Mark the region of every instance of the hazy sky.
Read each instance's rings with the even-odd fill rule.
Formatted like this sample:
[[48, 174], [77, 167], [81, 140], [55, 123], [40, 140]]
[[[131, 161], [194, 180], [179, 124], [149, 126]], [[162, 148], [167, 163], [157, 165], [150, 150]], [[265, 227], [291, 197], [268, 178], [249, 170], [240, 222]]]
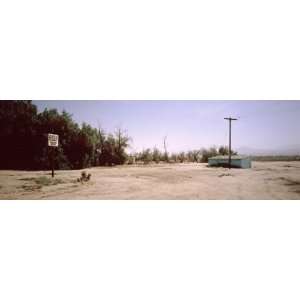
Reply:
[[61, 101], [33, 101], [40, 111], [46, 108], [57, 108], [60, 112], [64, 109], [72, 115], [74, 120], [81, 124], [84, 121], [98, 128], [98, 122], [102, 128], [111, 133], [119, 126], [126, 130], [132, 138], [131, 152], [155, 146], [163, 150], [163, 137], [167, 135], [167, 143], [169, 152], [193, 149], [215, 145], [228, 144], [228, 122], [223, 118], [230, 116], [240, 119], [232, 123], [232, 144], [235, 149], [243, 147], [258, 149], [279, 149], [300, 144], [300, 101]]

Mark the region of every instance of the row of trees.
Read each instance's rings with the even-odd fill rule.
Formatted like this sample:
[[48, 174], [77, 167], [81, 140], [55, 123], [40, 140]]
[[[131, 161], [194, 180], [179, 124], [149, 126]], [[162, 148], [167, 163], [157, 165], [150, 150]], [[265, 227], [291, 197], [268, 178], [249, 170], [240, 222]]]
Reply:
[[[37, 108], [31, 101], [0, 101], [0, 138], [1, 142], [0, 151], [0, 169], [50, 169], [50, 151], [55, 151], [54, 160], [55, 168], [60, 169], [79, 169], [93, 166], [118, 165], [126, 163], [133, 163], [139, 161], [146, 164], [153, 162], [157, 163], [162, 162], [207, 162], [208, 158], [219, 154], [224, 155], [228, 154], [228, 148], [226, 147], [205, 149], [169, 154], [166, 145], [166, 136], [164, 140], [164, 153], [156, 148], [152, 149], [148, 149], [130, 156], [126, 155], [126, 149], [129, 145], [130, 139], [125, 132], [119, 129], [113, 134], [104, 132], [102, 128], [94, 128], [84, 122], [80, 127], [73, 119], [71, 115], [64, 110], [61, 114], [55, 109], [46, 109], [42, 112], [38, 113]], [[54, 133], [59, 135], [59, 147], [50, 149], [47, 145], [48, 133]]]
[[[94, 128], [84, 122], [80, 127], [72, 118], [71, 115], [64, 111], [60, 114], [56, 109], [45, 110], [39, 114], [36, 107], [31, 101], [0, 101], [0, 138], [1, 142], [0, 151], [0, 169], [50, 169], [49, 151], [55, 151], [54, 160], [55, 168], [64, 169], [78, 169], [92, 166], [105, 165], [122, 164], [126, 161], [127, 157], [125, 150], [129, 143], [129, 137], [120, 129], [113, 134], [106, 133], [100, 128]], [[54, 133], [59, 135], [59, 147], [52, 149], [47, 148], [47, 133]]]
[[[224, 146], [220, 146], [219, 148], [215, 147], [212, 147], [208, 149], [203, 148], [198, 150], [194, 150], [185, 152], [184, 151], [177, 153], [168, 154], [168, 152], [162, 152], [156, 148], [151, 149], [149, 148], [137, 153], [130, 158], [129, 163], [139, 162], [143, 162], [145, 164], [152, 163], [167, 162], [176, 163], [181, 162], [179, 163], [188, 162], [196, 162], [207, 163], [209, 158], [218, 155], [228, 155], [229, 151], [228, 147]], [[238, 152], [231, 151], [231, 155], [236, 155]]]

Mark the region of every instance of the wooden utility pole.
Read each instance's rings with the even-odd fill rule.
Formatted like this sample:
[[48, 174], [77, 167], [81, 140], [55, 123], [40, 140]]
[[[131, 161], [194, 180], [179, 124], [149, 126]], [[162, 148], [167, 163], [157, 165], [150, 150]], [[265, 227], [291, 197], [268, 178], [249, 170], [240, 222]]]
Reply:
[[231, 167], [231, 121], [238, 120], [234, 118], [229, 117], [227, 118], [223, 118], [229, 121], [229, 155], [228, 160], [229, 170]]
[[166, 142], [167, 136], [165, 136], [164, 139], [164, 144], [165, 158], [168, 163], [168, 157], [167, 146]]

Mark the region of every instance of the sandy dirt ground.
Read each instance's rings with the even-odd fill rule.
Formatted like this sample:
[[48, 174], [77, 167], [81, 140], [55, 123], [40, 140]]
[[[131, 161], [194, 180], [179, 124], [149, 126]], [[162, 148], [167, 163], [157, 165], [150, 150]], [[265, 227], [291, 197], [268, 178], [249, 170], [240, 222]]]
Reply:
[[91, 173], [91, 181], [82, 183], [76, 181], [82, 170], [66, 171], [57, 171], [54, 180], [50, 177], [50, 172], [15, 171], [5, 170], [0, 171], [0, 199], [300, 199], [300, 162], [253, 162], [252, 169], [240, 169], [208, 168], [206, 164], [163, 164], [143, 166], [136, 166], [102, 167], [86, 169], [86, 173]]

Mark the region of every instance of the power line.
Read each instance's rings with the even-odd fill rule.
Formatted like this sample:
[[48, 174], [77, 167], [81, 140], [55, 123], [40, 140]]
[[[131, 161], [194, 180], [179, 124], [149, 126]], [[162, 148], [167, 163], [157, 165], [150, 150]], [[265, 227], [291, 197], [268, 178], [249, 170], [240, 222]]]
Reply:
[[227, 118], [223, 118], [229, 121], [229, 153], [228, 160], [229, 170], [231, 167], [231, 121], [237, 120], [239, 119], [229, 117]]

